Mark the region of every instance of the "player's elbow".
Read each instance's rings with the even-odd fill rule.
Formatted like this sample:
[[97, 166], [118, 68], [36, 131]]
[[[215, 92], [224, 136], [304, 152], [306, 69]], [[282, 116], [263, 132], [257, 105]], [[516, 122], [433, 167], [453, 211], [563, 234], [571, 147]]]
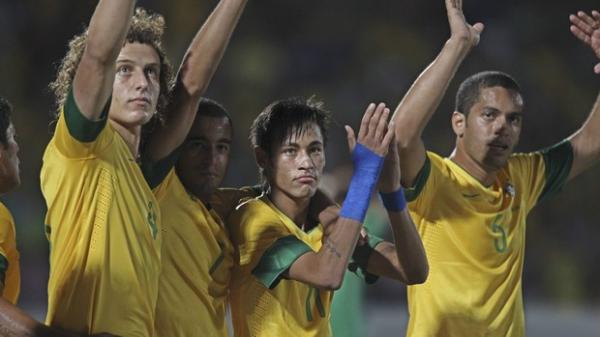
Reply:
[[426, 265], [419, 268], [406, 275], [406, 278], [405, 283], [408, 285], [416, 285], [425, 283], [428, 277], [429, 271], [429, 267], [426, 263]]
[[342, 273], [331, 272], [331, 270], [327, 270], [323, 269], [319, 274], [314, 285], [321, 289], [332, 291], [337, 290], [341, 288], [343, 282], [343, 278], [344, 274]]

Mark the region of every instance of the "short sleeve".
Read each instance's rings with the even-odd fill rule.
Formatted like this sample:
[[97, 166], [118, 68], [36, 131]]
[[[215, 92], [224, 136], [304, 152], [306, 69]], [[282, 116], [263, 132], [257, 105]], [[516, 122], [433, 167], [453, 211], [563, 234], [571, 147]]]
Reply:
[[72, 89], [71, 89], [61, 110], [53, 138], [55, 145], [62, 154], [70, 158], [85, 158], [92, 157], [99, 151], [108, 145], [110, 141], [109, 131], [110, 127], [106, 127], [109, 104], [107, 104], [98, 121], [92, 121], [86, 118], [79, 109], [75, 101]]
[[272, 289], [277, 285], [283, 273], [302, 255], [312, 250], [307, 244], [292, 235], [281, 238], [277, 240], [264, 252], [255, 268], [252, 270], [252, 274], [266, 287]]
[[564, 140], [564, 141], [542, 150], [540, 152], [543, 156], [545, 168], [545, 184], [542, 192], [538, 199], [539, 202], [551, 197], [562, 190], [562, 188], [566, 182], [572, 167], [573, 159], [573, 151], [572, 146], [569, 140]]

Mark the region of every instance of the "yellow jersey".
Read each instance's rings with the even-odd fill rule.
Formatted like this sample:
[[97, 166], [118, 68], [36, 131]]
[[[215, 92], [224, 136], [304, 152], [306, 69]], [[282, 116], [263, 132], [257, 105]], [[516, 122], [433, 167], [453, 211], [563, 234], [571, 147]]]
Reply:
[[9, 210], [0, 201], [0, 281], [2, 286], [1, 293], [2, 297], [14, 304], [17, 302], [20, 290], [20, 277], [19, 254], [16, 244], [16, 237], [14, 220]]
[[76, 105], [71, 91], [58, 119], [55, 132], [44, 153], [41, 175], [41, 189], [47, 204], [46, 233], [50, 243], [50, 273], [48, 285], [48, 303], [47, 324], [75, 332], [88, 334], [105, 332], [120, 336], [145, 337], [154, 335], [154, 315], [157, 297], [160, 266], [160, 208], [137, 163], [123, 139], [107, 121], [106, 110], [99, 121], [87, 121]]
[[495, 183], [487, 188], [450, 159], [428, 152], [426, 162], [418, 177], [414, 188], [407, 190], [410, 211], [423, 242], [429, 262], [429, 277], [423, 285], [408, 286], [409, 321], [407, 336], [414, 337], [452, 336], [457, 337], [523, 337], [525, 330], [521, 280], [524, 259], [526, 216], [539, 200], [559, 190], [567, 179], [572, 161], [572, 150], [569, 142], [562, 142], [556, 146], [540, 152], [512, 155], [504, 168], [499, 171]]
[[329, 324], [330, 308], [333, 292], [322, 290], [301, 282], [280, 277], [298, 257], [309, 251], [319, 252], [323, 235], [323, 227], [319, 225], [308, 232], [304, 232], [290, 219], [275, 207], [265, 195], [243, 202], [232, 214], [227, 221], [233, 243], [236, 248], [231, 285], [231, 308], [235, 337], [288, 336], [306, 337], [311, 336], [331, 336]]
[[[156, 335], [172, 337], [228, 337], [225, 321], [230, 278], [233, 261], [233, 247], [229, 238], [229, 234], [216, 210], [203, 202], [187, 192], [177, 175], [173, 168], [165, 179], [154, 191], [159, 203], [164, 221], [162, 228], [163, 235], [162, 264], [156, 313]], [[226, 193], [220, 190], [215, 193], [214, 199], [225, 212], [225, 205], [229, 204], [230, 209], [236, 206], [235, 201], [253, 194], [250, 189], [227, 189]]]

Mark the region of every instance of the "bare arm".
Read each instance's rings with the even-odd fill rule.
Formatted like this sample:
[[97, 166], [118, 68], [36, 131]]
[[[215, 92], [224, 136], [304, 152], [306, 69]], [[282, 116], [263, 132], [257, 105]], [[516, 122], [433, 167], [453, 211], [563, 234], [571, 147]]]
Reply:
[[[0, 297], [0, 336], [3, 337], [82, 337], [88, 335], [81, 335], [64, 331], [49, 327], [35, 320], [26, 313], [11, 303]], [[109, 337], [112, 335], [104, 334], [93, 335], [99, 337]]]
[[157, 130], [150, 141], [147, 154], [151, 161], [157, 161], [166, 157], [176, 148], [183, 143], [195, 118], [199, 102], [219, 64], [235, 27], [243, 11], [247, 0], [221, 0], [215, 9], [193, 39], [185, 55], [178, 73], [172, 99], [168, 109], [165, 124], [161, 129]]
[[[428, 262], [422, 242], [407, 208], [402, 209], [387, 209], [395, 243], [383, 242], [377, 245], [370, 255], [366, 270], [370, 273], [395, 279], [409, 285], [423, 283], [428, 275]], [[394, 193], [401, 189], [400, 177], [401, 179], [399, 157], [396, 146], [392, 146], [387, 156], [381, 175], [378, 186], [379, 191], [384, 194]]]
[[128, 30], [133, 11], [135, 0], [100, 0], [91, 19], [88, 31], [86, 46], [76, 72], [73, 85], [73, 89], [75, 100], [81, 112], [90, 120], [98, 120], [111, 94], [115, 73], [115, 63], [122, 47]]
[[[326, 227], [323, 239], [323, 245], [318, 253], [310, 252], [302, 255], [293, 263], [284, 276], [288, 278], [314, 285], [320, 288], [331, 289], [338, 289], [341, 285], [348, 263], [349, 259], [353, 252], [362, 226], [362, 221], [346, 217], [342, 214], [336, 221]], [[387, 153], [389, 144], [393, 137], [393, 128], [387, 128], [388, 122], [389, 110], [382, 103], [377, 107], [372, 103], [368, 108], [362, 120], [358, 138], [358, 142], [375, 154], [382, 157]], [[332, 206], [327, 212], [332, 212], [331, 217], [335, 218], [335, 210]], [[367, 205], [371, 193], [363, 196]], [[367, 190], [374, 188], [376, 179], [371, 186], [366, 186]], [[353, 137], [353, 133], [349, 127], [349, 137]], [[355, 162], [355, 173], [360, 164]], [[352, 190], [346, 196], [347, 201]]]
[[396, 109], [392, 118], [395, 122], [396, 132], [396, 140], [400, 149], [400, 153], [402, 169], [402, 185], [409, 187], [413, 185], [416, 178], [425, 161], [425, 148], [421, 136], [422, 132], [437, 108], [458, 68], [473, 46], [478, 44], [480, 35], [483, 30], [483, 24], [477, 23], [471, 26], [466, 22], [462, 9], [462, 0], [445, 0], [451, 33], [451, 37], [446, 43], [437, 57], [420, 75], [413, 84]]
[[[569, 138], [572, 146], [574, 155], [572, 167], [568, 179], [570, 180], [592, 166], [600, 157], [600, 94], [599, 94], [588, 118], [581, 128], [577, 131]], [[592, 16], [588, 15], [584, 12], [580, 12], [576, 15], [571, 15], [570, 20], [572, 24], [570, 28], [572, 33], [583, 42], [590, 47], [598, 58], [599, 62], [593, 70], [600, 75], [600, 13], [597, 11], [592, 11]]]

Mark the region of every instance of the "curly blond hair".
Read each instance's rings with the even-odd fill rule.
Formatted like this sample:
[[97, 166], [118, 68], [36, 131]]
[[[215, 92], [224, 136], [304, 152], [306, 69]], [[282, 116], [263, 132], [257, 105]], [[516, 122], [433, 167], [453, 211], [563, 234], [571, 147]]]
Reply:
[[[173, 70], [171, 65], [162, 46], [162, 38], [165, 26], [165, 21], [162, 15], [149, 12], [142, 8], [138, 7], [133, 15], [128, 33], [126, 37], [126, 43], [138, 43], [147, 44], [151, 46], [155, 49], [159, 56], [161, 66], [159, 79], [160, 89], [157, 105], [157, 116], [159, 121], [163, 120], [164, 112], [169, 100], [169, 95], [173, 80]], [[69, 49], [58, 68], [56, 80], [50, 83], [49, 87], [53, 91], [58, 111], [56, 117], [58, 117], [58, 113], [65, 102], [69, 91], [72, 85], [77, 68], [81, 60], [87, 42], [88, 30], [87, 27], [83, 33], [74, 37], [69, 43]], [[154, 121], [148, 124], [153, 124], [157, 121]]]

